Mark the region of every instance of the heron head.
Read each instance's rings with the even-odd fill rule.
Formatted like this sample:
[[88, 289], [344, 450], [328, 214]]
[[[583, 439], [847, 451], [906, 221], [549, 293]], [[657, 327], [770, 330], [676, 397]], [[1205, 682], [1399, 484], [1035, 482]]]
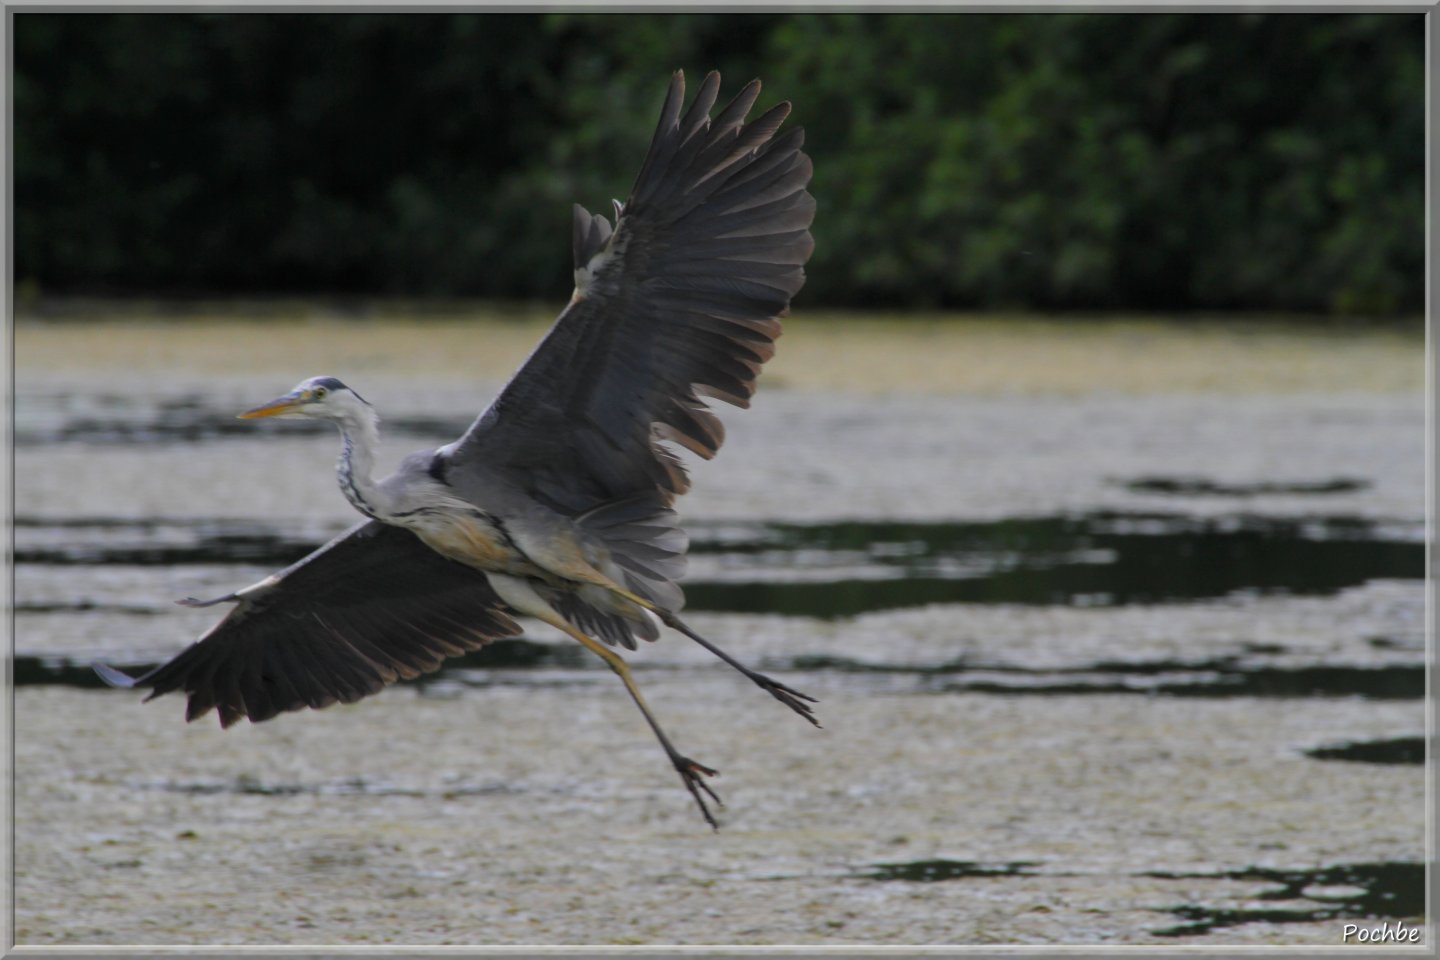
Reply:
[[267, 403], [239, 414], [239, 418], [250, 419], [267, 417], [341, 420], [350, 419], [369, 407], [368, 403], [340, 380], [333, 377], [323, 376], [310, 378], [300, 383], [290, 392]]

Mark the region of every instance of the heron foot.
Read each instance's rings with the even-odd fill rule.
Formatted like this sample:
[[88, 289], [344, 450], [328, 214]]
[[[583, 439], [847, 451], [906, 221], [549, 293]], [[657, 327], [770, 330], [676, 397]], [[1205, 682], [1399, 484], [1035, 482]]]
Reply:
[[818, 728], [822, 727], [814, 715], [811, 704], [818, 703], [817, 699], [793, 689], [763, 674], [751, 673], [750, 678], [759, 686]]
[[810, 704], [819, 702], [815, 699], [751, 669], [691, 629], [672, 611], [655, 607], [655, 612], [665, 624], [679, 631], [704, 647], [817, 727], [821, 726], [814, 716]]
[[725, 804], [700, 776], [713, 777], [718, 776], [718, 771], [682, 756], [674, 755], [672, 761], [684, 784], [698, 805], [705, 820], [714, 830], [718, 831], [718, 824], [711, 813], [702, 794], [706, 795], [722, 808]]

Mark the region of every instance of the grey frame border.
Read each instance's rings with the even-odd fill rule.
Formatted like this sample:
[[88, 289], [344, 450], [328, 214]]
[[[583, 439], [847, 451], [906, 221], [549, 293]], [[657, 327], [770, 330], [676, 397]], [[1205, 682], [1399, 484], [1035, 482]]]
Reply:
[[[1263, 3], [1158, 0], [1146, 3], [1093, 0], [1017, 0], [983, 3], [913, 0], [888, 5], [878, 0], [785, 0], [735, 0], [690, 4], [669, 0], [482, 3], [437, 0], [407, 5], [388, 0], [296, 0], [292, 2], [217, 0], [148, 3], [114, 2], [71, 3], [46, 0], [0, 0], [0, 41], [5, 58], [0, 84], [4, 107], [0, 154], [5, 159], [0, 252], [4, 267], [0, 304], [5, 330], [0, 339], [0, 363], [7, 406], [0, 423], [4, 462], [0, 474], [0, 502], [6, 569], [0, 580], [0, 608], [6, 628], [0, 676], [0, 768], [4, 774], [0, 818], [9, 828], [0, 832], [0, 859], [4, 865], [6, 903], [0, 913], [0, 956], [114, 957], [179, 956], [366, 957], [375, 960], [419, 956], [764, 956], [842, 957], [855, 956], [1108, 956], [1139, 957], [1196, 954], [1215, 956], [1291, 955], [1306, 956], [1344, 952], [1346, 956], [1437, 956], [1434, 877], [1436, 816], [1434, 739], [1437, 571], [1435, 453], [1437, 355], [1434, 336], [1434, 186], [1440, 162], [1433, 147], [1436, 77], [1432, 61], [1440, 34], [1440, 0], [1404, 0], [1372, 4], [1345, 0], [1273, 0]], [[13, 168], [9, 162], [13, 140], [13, 18], [17, 11], [62, 13], [155, 13], [544, 12], [686, 13], [801, 12], [842, 13], [966, 12], [991, 13], [1426, 13], [1425, 38], [1425, 233], [1426, 413], [1425, 462], [1427, 554], [1426, 559], [1426, 796], [1426, 915], [1424, 947], [1208, 946], [1071, 945], [943, 946], [898, 945], [845, 947], [705, 945], [604, 946], [574, 945], [431, 946], [139, 945], [24, 946], [15, 944], [15, 844], [14, 581], [13, 552], [15, 468], [12, 437], [15, 396], [13, 234]]]

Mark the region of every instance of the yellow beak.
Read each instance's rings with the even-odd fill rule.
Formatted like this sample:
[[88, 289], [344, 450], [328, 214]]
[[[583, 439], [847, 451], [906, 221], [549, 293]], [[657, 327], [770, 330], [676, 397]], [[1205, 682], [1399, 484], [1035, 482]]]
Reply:
[[309, 399], [309, 394], [296, 391], [239, 414], [238, 419], [252, 419], [278, 416], [293, 410]]

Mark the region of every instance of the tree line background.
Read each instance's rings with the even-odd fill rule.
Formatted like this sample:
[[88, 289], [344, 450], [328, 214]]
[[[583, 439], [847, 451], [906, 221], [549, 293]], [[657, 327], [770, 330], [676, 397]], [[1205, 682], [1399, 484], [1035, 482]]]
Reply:
[[750, 15], [726, 14], [18, 14], [13, 17], [15, 276], [22, 295], [319, 295], [562, 298], [570, 292], [570, 202], [599, 211], [626, 194], [648, 141], [670, 71], [685, 68], [692, 88], [710, 67], [724, 72], [722, 98], [756, 75], [766, 83], [760, 106], [790, 98], [815, 163], [816, 250], [801, 303], [844, 307], [1285, 311], [1367, 315], [1418, 313], [1423, 307], [1424, 22], [1422, 14], [1154, 14]]

